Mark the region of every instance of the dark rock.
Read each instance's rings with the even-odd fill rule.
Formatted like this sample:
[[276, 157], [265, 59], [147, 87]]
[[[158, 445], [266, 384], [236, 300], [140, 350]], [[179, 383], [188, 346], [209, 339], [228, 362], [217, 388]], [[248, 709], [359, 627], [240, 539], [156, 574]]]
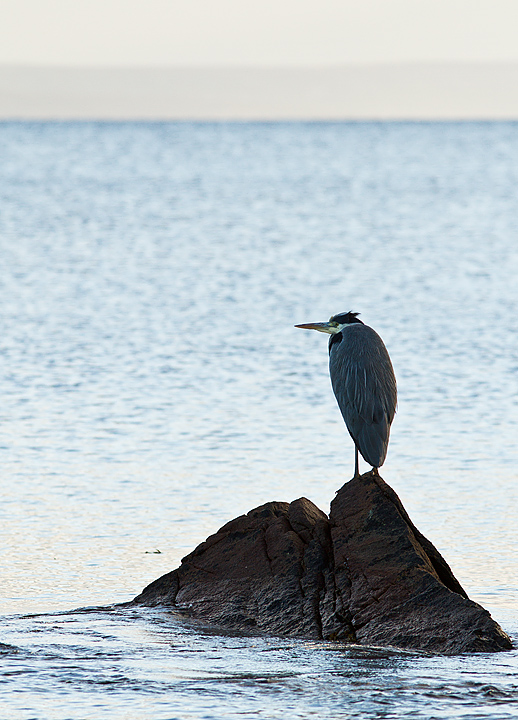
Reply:
[[376, 474], [370, 473], [345, 484], [331, 504], [330, 520], [334, 553], [336, 589], [352, 617], [358, 643], [386, 645], [450, 654], [511, 649], [511, 641], [485, 609], [469, 599], [438, 551], [413, 525], [395, 492]]
[[345, 484], [333, 499], [329, 518], [306, 498], [291, 503], [271, 502], [229, 522], [182, 560], [181, 567], [150, 584], [132, 603], [147, 605], [168, 605], [190, 616], [221, 627], [242, 631], [346, 641], [367, 645], [386, 645], [437, 653], [491, 652], [511, 649], [511, 641], [485, 609], [470, 600], [435, 547], [415, 528], [394, 491], [373, 471]]

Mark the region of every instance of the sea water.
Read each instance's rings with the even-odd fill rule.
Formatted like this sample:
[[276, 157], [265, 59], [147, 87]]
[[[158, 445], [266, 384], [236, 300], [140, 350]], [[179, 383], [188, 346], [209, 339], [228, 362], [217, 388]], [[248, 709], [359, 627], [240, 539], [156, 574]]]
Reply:
[[166, 609], [120, 609], [113, 606], [131, 599], [225, 522], [267, 501], [308, 497], [326, 512], [336, 491], [353, 473], [355, 453], [329, 385], [326, 336], [294, 329], [293, 324], [326, 320], [333, 314], [353, 309], [383, 337], [393, 361], [399, 388], [399, 404], [382, 476], [396, 490], [415, 524], [440, 549], [464, 588], [518, 641], [518, 470], [518, 123], [0, 123], [0, 444], [1, 470], [0, 716], [2, 720], [268, 718], [509, 718], [518, 716], [518, 652], [450, 658], [289, 638], [245, 637], [184, 620]]

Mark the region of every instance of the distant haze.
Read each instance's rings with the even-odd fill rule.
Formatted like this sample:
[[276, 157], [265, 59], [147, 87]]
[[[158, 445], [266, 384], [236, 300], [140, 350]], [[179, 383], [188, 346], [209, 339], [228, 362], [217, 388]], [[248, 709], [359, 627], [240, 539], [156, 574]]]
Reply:
[[227, 68], [212, 66], [201, 68], [177, 67], [103, 68], [0, 66], [0, 118], [24, 119], [86, 119], [297, 120], [388, 119], [518, 119], [518, 64], [403, 63], [341, 67]]
[[260, 0], [94, 0], [2, 0], [0, 7], [0, 65], [109, 66], [233, 66], [282, 67], [421, 62], [518, 62], [518, 0]]
[[518, 0], [25, 0], [23, 0], [0, 0], [0, 118], [198, 119], [444, 119], [495, 118], [518, 119]]

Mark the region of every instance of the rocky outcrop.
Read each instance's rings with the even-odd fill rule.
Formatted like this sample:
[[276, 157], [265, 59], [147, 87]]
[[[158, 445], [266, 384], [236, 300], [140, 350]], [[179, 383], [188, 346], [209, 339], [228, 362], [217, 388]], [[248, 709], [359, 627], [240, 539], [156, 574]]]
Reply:
[[229, 522], [182, 560], [180, 567], [150, 584], [132, 603], [146, 605], [168, 605], [187, 615], [224, 628], [241, 631], [345, 641], [367, 645], [387, 645], [436, 653], [492, 652], [511, 648], [511, 641], [486, 610], [469, 599], [438, 551], [414, 526], [394, 491], [373, 471], [352, 480], [342, 487], [333, 501], [329, 518], [310, 501], [302, 498], [291, 503], [271, 502]]

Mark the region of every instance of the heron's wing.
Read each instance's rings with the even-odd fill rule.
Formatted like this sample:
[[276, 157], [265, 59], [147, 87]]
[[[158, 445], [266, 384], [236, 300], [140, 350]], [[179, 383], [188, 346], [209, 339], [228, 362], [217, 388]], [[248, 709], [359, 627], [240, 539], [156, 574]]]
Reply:
[[375, 467], [379, 467], [383, 462], [387, 451], [390, 428], [396, 409], [396, 382], [388, 353], [380, 337], [369, 326], [355, 325], [346, 329], [341, 342], [332, 344], [330, 356], [330, 371], [333, 388], [339, 406], [350, 434], [365, 460]]

